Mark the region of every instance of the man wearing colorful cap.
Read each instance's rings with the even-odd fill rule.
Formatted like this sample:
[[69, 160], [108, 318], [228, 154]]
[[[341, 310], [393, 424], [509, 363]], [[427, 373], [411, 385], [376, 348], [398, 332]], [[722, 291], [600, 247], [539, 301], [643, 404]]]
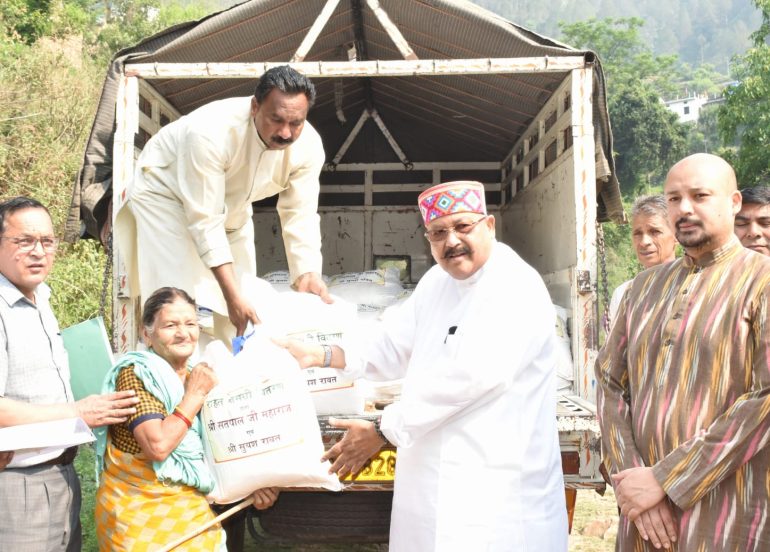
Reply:
[[401, 399], [385, 409], [378, 425], [365, 420], [338, 420], [334, 425], [347, 430], [345, 437], [325, 454], [337, 474], [355, 473], [387, 440], [398, 448], [389, 551], [534, 550], [554, 552], [567, 550], [567, 522], [555, 407], [556, 343], [554, 309], [541, 277], [508, 246], [495, 240], [495, 218], [486, 211], [483, 185], [476, 182], [454, 182], [432, 187], [420, 195], [418, 200], [433, 258], [438, 262], [421, 279], [410, 299], [389, 312], [379, 330], [348, 346], [327, 348], [286, 341], [285, 345], [304, 367], [326, 364], [369, 379], [404, 379]]

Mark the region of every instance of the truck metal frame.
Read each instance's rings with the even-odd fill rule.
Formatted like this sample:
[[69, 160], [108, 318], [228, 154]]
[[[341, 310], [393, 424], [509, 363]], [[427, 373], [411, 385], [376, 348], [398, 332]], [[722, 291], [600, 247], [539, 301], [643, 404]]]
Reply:
[[[490, 212], [498, 218], [498, 235], [541, 273], [554, 302], [569, 309], [571, 346], [574, 369], [572, 390], [558, 397], [558, 423], [568, 504], [574, 506], [575, 490], [583, 488], [604, 489], [604, 481], [600, 473], [599, 431], [595, 416], [595, 383], [592, 369], [598, 347], [597, 266], [597, 157], [595, 111], [597, 61], [590, 52], [580, 55], [498, 58], [420, 59], [378, 0], [365, 0], [403, 59], [306, 61], [307, 55], [341, 0], [327, 0], [288, 63], [311, 78], [399, 80], [460, 76], [558, 74], [561, 80], [500, 161], [412, 161], [375, 106], [367, 100], [356, 122], [323, 169], [319, 210], [324, 244], [324, 272], [335, 273], [376, 268], [379, 258], [407, 257], [410, 281], [416, 282], [432, 263], [414, 203], [390, 205], [387, 199], [395, 194], [416, 195], [427, 187], [461, 174], [478, 175], [486, 187]], [[126, 201], [126, 187], [133, 175], [136, 156], [147, 139], [167, 123], [183, 115], [155, 87], [153, 82], [183, 79], [256, 79], [272, 66], [285, 65], [286, 61], [187, 63], [161, 62], [142, 63], [126, 59], [118, 75], [112, 155], [112, 217]], [[131, 297], [119, 247], [113, 249], [114, 340], [119, 353], [133, 349], [138, 339], [139, 304]], [[259, 273], [285, 268], [279, 222], [274, 208], [255, 206], [254, 217]], [[345, 162], [346, 155], [366, 123], [372, 120], [399, 162]], [[390, 484], [363, 484], [351, 489], [388, 489]], [[322, 420], [325, 434], [330, 441], [339, 438]], [[334, 254], [342, 246], [346, 255]]]

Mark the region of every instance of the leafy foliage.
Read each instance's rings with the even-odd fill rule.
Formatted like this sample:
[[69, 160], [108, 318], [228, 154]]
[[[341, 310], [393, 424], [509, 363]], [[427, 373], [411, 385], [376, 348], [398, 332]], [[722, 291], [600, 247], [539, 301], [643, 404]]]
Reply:
[[615, 140], [616, 167], [623, 194], [628, 196], [659, 182], [666, 168], [683, 156], [686, 150], [687, 129], [679, 123], [676, 116], [665, 108], [659, 100], [661, 95], [676, 89], [676, 85], [672, 77], [676, 61], [676, 56], [655, 56], [641, 39], [640, 30], [645, 23], [637, 18], [592, 20], [562, 25], [563, 34], [571, 45], [596, 51], [600, 56], [607, 80], [608, 92], [608, 104]]
[[161, 2], [161, 0], [114, 0], [105, 2], [103, 17], [104, 23], [93, 43], [96, 54], [100, 59], [106, 62], [117, 52], [155, 34], [160, 31], [177, 23], [199, 19], [215, 10], [211, 0], [203, 0], [198, 2], [185, 4], [173, 2]]
[[719, 129], [724, 140], [728, 141], [740, 139], [740, 147], [731, 160], [735, 166], [739, 181], [742, 186], [749, 186], [762, 183], [770, 185], [770, 93], [770, 4], [770, 0], [755, 0], [755, 4], [762, 10], [763, 20], [758, 30], [752, 34], [753, 46], [742, 56], [738, 57], [735, 72], [738, 82], [725, 91], [726, 101], [719, 113]]
[[[68, 42], [42, 39], [31, 45], [18, 44], [11, 41], [0, 42], [0, 60], [13, 55], [14, 63], [0, 63], [0, 180], [3, 184], [1, 198], [28, 194], [48, 206], [57, 230], [63, 227], [71, 196], [70, 190], [81, 159], [82, 148], [92, 121], [101, 79], [95, 67], [82, 62], [80, 55], [80, 41]], [[52, 305], [62, 328], [98, 314], [102, 273], [105, 257], [96, 243], [83, 241], [74, 245], [62, 244], [48, 282], [53, 290]]]
[[[138, 42], [143, 36], [189, 18], [201, 16], [204, 5], [186, 8], [172, 3], [158, 9], [152, 0], [137, 2], [123, 1], [119, 10], [111, 6], [110, 22], [96, 32], [83, 30], [98, 18], [100, 12], [86, 11], [89, 6], [79, 0], [44, 2], [36, 0], [8, 0], [0, 4], [0, 184], [0, 199], [20, 195], [33, 196], [49, 208], [57, 233], [61, 233], [70, 203], [72, 186], [82, 159], [83, 148], [92, 124], [107, 61], [113, 54], [107, 49], [123, 47]], [[81, 241], [73, 245], [62, 243], [48, 281], [53, 289], [52, 305], [62, 328], [99, 314], [105, 257], [100, 245], [92, 241]], [[110, 298], [108, 294], [106, 323], [110, 323]], [[151, 8], [156, 10], [154, 20], [146, 22]], [[120, 28], [120, 35], [109, 35], [108, 30]]]
[[632, 17], [647, 21], [641, 32], [642, 39], [655, 54], [676, 54], [688, 64], [700, 66], [708, 62], [726, 74], [732, 56], [743, 51], [750, 46], [749, 34], [758, 24], [760, 18], [751, 0], [678, 0], [674, 2], [662, 2], [658, 0], [544, 0], [535, 3], [530, 0], [473, 0], [478, 4], [516, 23], [543, 34], [557, 38], [571, 44], [559, 31], [561, 22], [571, 23], [596, 18]]
[[665, 108], [654, 91], [642, 83], [628, 83], [621, 91], [610, 98], [609, 107], [615, 140], [617, 176], [626, 195], [635, 195], [661, 183], [667, 169], [685, 155], [687, 143], [687, 128], [679, 122], [677, 116]]

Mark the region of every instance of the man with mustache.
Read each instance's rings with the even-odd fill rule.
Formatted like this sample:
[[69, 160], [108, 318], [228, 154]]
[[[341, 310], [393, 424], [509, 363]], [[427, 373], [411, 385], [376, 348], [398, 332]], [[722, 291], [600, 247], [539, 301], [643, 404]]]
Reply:
[[744, 246], [766, 256], [770, 256], [770, 188], [761, 186], [741, 189], [742, 201], [741, 209], [735, 219], [735, 234]]
[[243, 274], [257, 274], [251, 203], [278, 194], [277, 204], [290, 274], [296, 289], [329, 298], [322, 278], [320, 220], [317, 212], [320, 172], [325, 159], [321, 138], [305, 118], [315, 99], [315, 88], [309, 79], [285, 65], [268, 70], [258, 81], [254, 96], [230, 98], [209, 103], [167, 125], [149, 140], [138, 159], [135, 178], [128, 190], [128, 209], [121, 209], [116, 223], [121, 227], [116, 234], [128, 259], [131, 294], [146, 297], [162, 286], [179, 287], [194, 296], [197, 284], [215, 279], [226, 303], [230, 323], [215, 316], [215, 334], [227, 342], [235, 335], [242, 335], [248, 322], [258, 323], [258, 314], [241, 294], [240, 279]]
[[[632, 241], [637, 258], [645, 270], [659, 264], [669, 262], [675, 259], [676, 241], [674, 234], [668, 223], [665, 198], [660, 195], [639, 196], [635, 201], [631, 211], [631, 227]], [[620, 303], [626, 291], [632, 280], [628, 280], [617, 287], [612, 295], [609, 307], [610, 322], [614, 323]]]
[[287, 341], [283, 343], [304, 367], [328, 365], [373, 379], [403, 379], [401, 399], [386, 407], [377, 425], [365, 420], [338, 420], [335, 425], [348, 431], [326, 454], [338, 476], [355, 472], [388, 441], [398, 448], [389, 551], [566, 551], [568, 531], [555, 408], [557, 358], [554, 309], [542, 278], [508, 246], [495, 240], [495, 218], [486, 211], [483, 185], [477, 182], [453, 182], [432, 187], [421, 194], [418, 201], [433, 258], [437, 263], [422, 277], [413, 294], [403, 304], [388, 312], [381, 328], [342, 348]]
[[663, 547], [683, 551], [762, 551], [770, 549], [767, 479], [770, 468], [770, 280], [770, 259], [743, 248], [733, 231], [734, 216], [742, 206], [733, 169], [721, 158], [707, 154], [694, 154], [672, 166], [664, 186], [669, 222], [685, 252], [685, 257], [649, 269], [634, 279], [619, 310], [618, 319], [597, 360], [598, 408], [606, 464], [611, 475], [621, 513], [616, 550], [641, 551]]

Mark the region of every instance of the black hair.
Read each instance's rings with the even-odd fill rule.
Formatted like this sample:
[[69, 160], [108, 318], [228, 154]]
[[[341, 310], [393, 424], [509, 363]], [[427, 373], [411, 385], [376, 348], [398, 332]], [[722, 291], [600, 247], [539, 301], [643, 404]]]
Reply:
[[261, 104], [267, 96], [273, 89], [277, 89], [284, 93], [293, 94], [303, 93], [307, 97], [308, 103], [308, 109], [313, 106], [316, 96], [316, 92], [313, 84], [310, 79], [287, 65], [274, 67], [265, 72], [258, 81], [255, 91], [255, 95], [257, 102]]
[[148, 329], [154, 325], [155, 319], [158, 313], [165, 305], [173, 303], [178, 299], [180, 299], [195, 307], [196, 303], [187, 292], [181, 289], [173, 287], [162, 287], [153, 292], [146, 301], [143, 308], [142, 321], [143, 326]]
[[770, 205], [770, 187], [762, 186], [752, 187], [742, 188], [740, 192], [742, 196], [742, 204], [747, 204]]
[[35, 199], [23, 196], [17, 196], [4, 201], [0, 202], [0, 235], [5, 231], [5, 221], [7, 217], [18, 211], [26, 209], [43, 209], [48, 213], [50, 218], [50, 213], [44, 205]]

